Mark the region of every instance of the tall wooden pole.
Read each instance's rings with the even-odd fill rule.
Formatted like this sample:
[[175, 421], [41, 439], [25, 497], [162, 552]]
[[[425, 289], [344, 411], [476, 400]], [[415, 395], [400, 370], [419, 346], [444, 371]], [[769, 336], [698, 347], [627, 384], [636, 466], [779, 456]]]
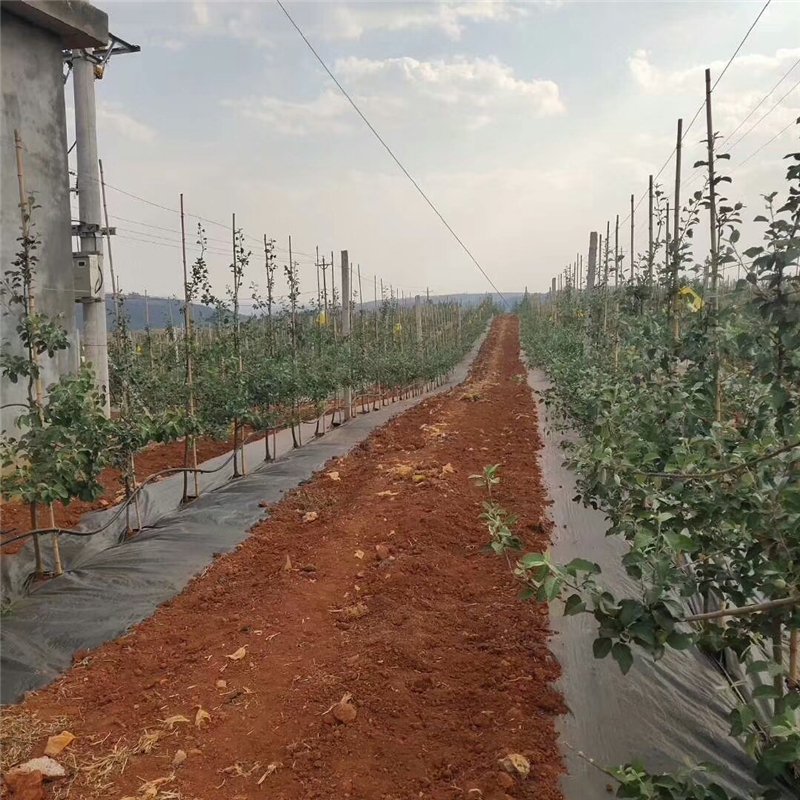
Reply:
[[[350, 338], [351, 328], [350, 277], [349, 255], [347, 250], [342, 250], [341, 255], [342, 303], [342, 334], [348, 359], [348, 368], [350, 363]], [[344, 388], [344, 420], [349, 421], [352, 416], [352, 387], [349, 378]]]
[[619, 214], [616, 215], [615, 232], [614, 255], [615, 281], [615, 286], [617, 286], [619, 282], [620, 261], [619, 256]]
[[631, 194], [630, 199], [630, 260], [631, 258], [630, 267], [630, 280], [632, 284], [635, 277], [634, 252], [634, 233], [635, 229], [634, 225], [635, 205], [635, 198], [634, 194]]
[[711, 284], [714, 336], [714, 357], [715, 397], [715, 417], [717, 422], [721, 422], [721, 367], [719, 338], [717, 329], [719, 305], [717, 220], [714, 155], [714, 137], [712, 117], [711, 86], [711, 74], [710, 69], [705, 69], [705, 78], [707, 139], [709, 194], [709, 212], [711, 275]]
[[680, 226], [680, 191], [683, 124], [683, 120], [679, 119], [677, 124], [676, 147], [675, 191], [674, 198], [674, 215], [672, 236], [673, 240], [672, 255], [671, 306], [671, 332], [673, 342], [677, 342], [678, 334], [678, 286], [680, 263], [681, 237]]
[[654, 233], [653, 229], [654, 199], [654, 180], [653, 175], [649, 175], [649, 180], [648, 195], [649, 199], [648, 210], [648, 282], [652, 285], [654, 274]]
[[610, 221], [607, 221], [607, 225], [604, 256], [604, 285], [603, 289], [604, 297], [602, 330], [605, 335], [607, 329], [608, 308], [609, 296], [609, 260], [610, 238]]
[[706, 110], [709, 194], [709, 211], [711, 271], [711, 287], [714, 311], [718, 310], [718, 253], [716, 196], [714, 154], [714, 138], [712, 118], [711, 85], [711, 76], [710, 69], [705, 69]]
[[[187, 414], [191, 420], [194, 416], [195, 408], [193, 387], [192, 338], [190, 306], [190, 290], [187, 261], [184, 204], [184, 194], [180, 193], [180, 206], [182, 249], [182, 261], [184, 285], [184, 302], [183, 306], [184, 318], [184, 341], [186, 364]], [[194, 497], [199, 496], [196, 439], [191, 433], [185, 439], [184, 466], [188, 468], [190, 453], [194, 479]], [[184, 470], [183, 493], [182, 503], [186, 503], [189, 499], [188, 486], [189, 473]]]
[[[19, 197], [19, 205], [21, 216], [21, 229], [22, 239], [27, 242], [30, 236], [30, 217], [31, 211], [29, 199], [25, 189], [22, 154], [23, 146], [19, 131], [15, 129], [14, 134]], [[44, 425], [42, 387], [40, 378], [34, 381], [31, 376], [28, 382], [28, 397], [30, 411], [36, 410], [40, 425]], [[23, 288], [27, 303], [26, 312], [31, 318], [35, 313], [35, 295], [32, 278]], [[41, 578], [44, 574], [38, 533], [33, 538], [35, 561], [35, 576]], [[31, 501], [29, 508], [31, 529], [35, 531], [38, 527], [38, 513], [36, 501]], [[28, 356], [31, 367], [31, 375], [38, 366], [38, 352], [29, 344], [28, 351]], [[53, 538], [54, 550], [57, 546], [56, 533]]]

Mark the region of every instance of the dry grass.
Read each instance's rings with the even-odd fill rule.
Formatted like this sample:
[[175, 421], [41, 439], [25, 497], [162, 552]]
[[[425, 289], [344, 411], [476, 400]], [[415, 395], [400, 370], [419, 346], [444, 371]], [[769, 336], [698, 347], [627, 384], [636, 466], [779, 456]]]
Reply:
[[37, 715], [24, 712], [13, 712], [5, 711], [0, 722], [0, 770], [4, 772], [19, 763], [41, 754], [41, 752], [34, 752], [34, 748], [48, 737], [69, 728], [69, 720], [65, 717], [56, 717], [46, 721], [41, 719]]
[[129, 744], [123, 739], [118, 740], [109, 752], [99, 757], [93, 757], [91, 761], [81, 765], [80, 770], [85, 775], [87, 783], [97, 792], [103, 791], [111, 786], [114, 777], [123, 773], [131, 757], [140, 753], [149, 754], [165, 734], [164, 730], [159, 729], [151, 732], [145, 731], [135, 744]]

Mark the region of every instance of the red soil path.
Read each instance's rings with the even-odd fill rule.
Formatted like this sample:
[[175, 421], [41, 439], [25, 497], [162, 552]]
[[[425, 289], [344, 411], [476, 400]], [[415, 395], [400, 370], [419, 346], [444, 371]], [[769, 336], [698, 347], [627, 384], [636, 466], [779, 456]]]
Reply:
[[[69, 730], [78, 737], [59, 758], [73, 774], [48, 788], [74, 798], [264, 798], [290, 800], [350, 797], [368, 800], [561, 799], [557, 781], [562, 771], [554, 719], [566, 709], [552, 685], [560, 670], [548, 650], [547, 606], [521, 602], [506, 560], [485, 551], [488, 535], [478, 518], [485, 492], [468, 479], [488, 464], [501, 463], [494, 499], [520, 517], [516, 528], [528, 548], [548, 546], [547, 502], [540, 482], [535, 405], [520, 364], [516, 317], [497, 318], [466, 384], [424, 401], [373, 433], [359, 448], [286, 497], [234, 553], [220, 558], [177, 597], [126, 636], [81, 656], [63, 679], [5, 711], [5, 715], [67, 716]], [[524, 755], [532, 764], [528, 778], [505, 774], [497, 763], [512, 752]], [[115, 750], [120, 757], [103, 779], [100, 767]], [[329, 711], [345, 695], [352, 697], [345, 710]], [[33, 746], [32, 756], [43, 753], [44, 739]]]

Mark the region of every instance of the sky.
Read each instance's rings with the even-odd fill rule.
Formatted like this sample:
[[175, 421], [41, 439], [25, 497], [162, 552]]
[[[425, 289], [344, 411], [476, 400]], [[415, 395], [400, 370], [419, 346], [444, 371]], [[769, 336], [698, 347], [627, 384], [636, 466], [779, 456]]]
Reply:
[[[715, 81], [763, 6], [763, 0], [727, 2], [516, 2], [512, 0], [435, 2], [331, 2], [286, 2], [286, 8], [347, 91], [501, 291], [546, 291], [553, 276], [588, 248], [589, 233], [621, 215], [621, 249], [628, 251], [630, 194], [639, 199], [672, 152], [678, 117], [687, 125], [703, 102], [705, 67]], [[315, 248], [338, 265], [344, 248], [361, 268], [364, 300], [372, 299], [375, 277], [402, 294], [487, 291], [489, 283], [342, 95], [275, 2], [99, 2], [114, 34], [141, 47], [140, 53], [114, 57], [97, 87], [99, 152], [104, 164], [111, 224], [117, 227], [112, 256], [122, 291], [182, 295], [179, 196], [185, 197], [190, 262], [196, 257], [197, 215], [204, 218], [211, 281], [219, 294], [229, 282], [232, 213], [253, 251], [244, 282], [264, 285], [263, 235], [276, 239], [279, 267], [287, 263], [290, 234], [305, 302], [316, 294]], [[745, 201], [748, 221], [762, 210], [761, 195], [782, 187], [786, 153], [796, 149], [800, 94], [800, 4], [794, 0], [773, 0], [713, 93], [714, 128], [725, 137], [762, 103], [721, 150], [730, 150], [728, 197]], [[705, 113], [701, 114], [684, 139], [684, 193], [703, 187], [691, 166], [704, 155]], [[634, 215], [636, 252], [645, 251], [647, 200]], [[671, 195], [674, 182], [674, 160], [659, 179]], [[65, 86], [69, 116], [72, 112], [72, 81]]]

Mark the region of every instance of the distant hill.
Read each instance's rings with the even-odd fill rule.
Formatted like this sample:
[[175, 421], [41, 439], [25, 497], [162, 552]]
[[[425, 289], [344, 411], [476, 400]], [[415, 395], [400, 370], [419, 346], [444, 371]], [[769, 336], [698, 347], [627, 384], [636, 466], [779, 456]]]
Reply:
[[[177, 328], [183, 324], [182, 310], [183, 302], [176, 298], [152, 297], [131, 293], [124, 296], [124, 309], [129, 318], [130, 330], [142, 330], [146, 327], [149, 314], [150, 327], [155, 330], [164, 329], [170, 321]], [[487, 297], [487, 293], [461, 293], [444, 295], [431, 295], [431, 302], [453, 301], [469, 307], [479, 304]], [[210, 324], [214, 316], [214, 310], [200, 304], [192, 304], [192, 319], [197, 325]], [[114, 311], [113, 298], [108, 294], [105, 299], [110, 331], [113, 327]], [[523, 293], [516, 292], [503, 294], [512, 306], [524, 297]], [[243, 317], [253, 314], [252, 302], [248, 300], [243, 300], [241, 310]], [[82, 312], [80, 304], [76, 304], [77, 320], [79, 328], [83, 328]], [[364, 301], [364, 308], [368, 310], [374, 308], [374, 301]], [[414, 297], [407, 297], [404, 301], [406, 305], [413, 305]], [[502, 303], [496, 295], [491, 295], [498, 304]]]
[[[184, 303], [176, 298], [151, 297], [133, 293], [124, 295], [123, 305], [124, 311], [128, 316], [131, 330], [144, 330], [149, 316], [150, 326], [153, 330], [164, 329], [170, 321], [174, 327], [181, 327], [183, 323], [182, 309]], [[192, 304], [192, 320], [199, 324], [208, 324], [214, 316], [214, 310], [199, 304]], [[109, 330], [113, 328], [114, 312], [114, 303], [112, 295], [107, 295], [105, 299]], [[79, 303], [77, 308], [77, 320], [79, 328], [83, 330], [82, 310]]]

